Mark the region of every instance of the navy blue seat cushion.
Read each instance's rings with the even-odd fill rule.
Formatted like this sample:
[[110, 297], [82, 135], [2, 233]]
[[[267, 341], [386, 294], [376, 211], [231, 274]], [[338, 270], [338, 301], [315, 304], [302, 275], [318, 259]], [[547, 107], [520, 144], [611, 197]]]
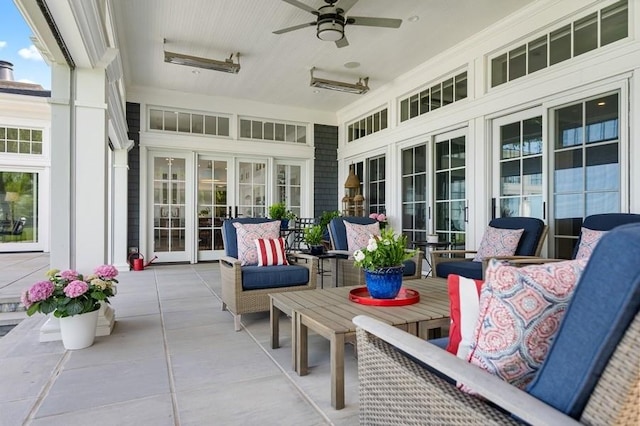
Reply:
[[447, 277], [451, 274], [454, 274], [473, 279], [477, 279], [479, 280], [483, 279], [482, 262], [457, 260], [459, 261], [447, 261], [439, 263], [436, 266], [435, 276], [440, 277]]
[[515, 255], [526, 256], [532, 256], [536, 254], [536, 250], [544, 229], [545, 225], [543, 221], [537, 218], [525, 217], [504, 217], [500, 218], [496, 218], [490, 221], [489, 226], [496, 228], [507, 229], [524, 229], [516, 250]]
[[[526, 256], [532, 256], [536, 254], [536, 250], [543, 233], [545, 226], [544, 222], [538, 218], [524, 217], [504, 217], [502, 218], [496, 218], [490, 221], [489, 226], [496, 228], [507, 229], [524, 229], [523, 233], [516, 248], [515, 255]], [[482, 262], [456, 260], [446, 261], [436, 264], [435, 276], [446, 278], [451, 274], [455, 274], [473, 279], [483, 279]]]
[[[583, 222], [582, 227], [599, 231], [609, 231], [618, 226], [633, 223], [640, 223], [640, 214], [622, 213], [609, 213], [605, 214], [599, 214], [587, 216]], [[572, 259], [575, 259], [580, 245], [581, 235], [580, 235], [576, 244], [572, 255]]]
[[232, 225], [235, 222], [246, 224], [254, 224], [274, 221], [267, 218], [236, 218], [234, 219], [228, 219], [223, 221], [222, 228], [222, 233], [224, 249], [226, 255], [234, 258], [238, 258], [238, 249], [236, 228]]
[[331, 220], [328, 226], [330, 231], [330, 234], [332, 239], [333, 249], [338, 250], [348, 250], [346, 230], [344, 223], [345, 220], [352, 223], [363, 225], [371, 224], [377, 222], [376, 220], [368, 217], [336, 217]]
[[244, 290], [251, 290], [272, 288], [287, 287], [302, 285], [306, 285], [309, 281], [309, 268], [297, 265], [280, 265], [276, 266], [242, 266], [242, 286]]
[[530, 394], [574, 418], [579, 418], [595, 386], [615, 348], [640, 308], [640, 224], [632, 224], [618, 227], [604, 235], [594, 250], [573, 295], [557, 335], [536, 377], [526, 389]]

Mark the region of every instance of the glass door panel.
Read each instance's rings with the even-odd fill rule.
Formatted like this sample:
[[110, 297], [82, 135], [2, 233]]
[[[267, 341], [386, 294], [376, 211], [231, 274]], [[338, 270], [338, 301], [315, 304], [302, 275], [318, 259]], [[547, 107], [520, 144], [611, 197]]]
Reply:
[[584, 216], [602, 213], [616, 213], [621, 211], [621, 177], [619, 127], [619, 95], [614, 93], [559, 108], [554, 111], [553, 176], [554, 207], [553, 212], [553, 257], [571, 258]]
[[494, 124], [494, 133], [497, 137], [499, 173], [497, 193], [495, 197], [497, 210], [493, 212], [495, 217], [508, 217], [519, 216], [544, 218], [543, 183], [543, 138], [542, 115], [530, 116], [520, 114], [497, 120]]
[[286, 205], [287, 209], [294, 213], [297, 217], [301, 217], [301, 204], [302, 200], [301, 191], [302, 167], [298, 165], [276, 164], [276, 191], [274, 199], [274, 202], [282, 202]]
[[187, 245], [186, 212], [187, 208], [186, 191], [186, 159], [182, 158], [160, 156], [153, 158], [153, 186], [154, 190], [153, 197], [153, 252], [159, 256], [163, 261], [171, 261], [188, 260]]
[[198, 159], [197, 174], [197, 231], [196, 238], [198, 249], [198, 260], [213, 260], [218, 258], [224, 253], [224, 246], [222, 236], [222, 221], [228, 217], [230, 207], [229, 180], [228, 182], [229, 169], [227, 160], [206, 159], [202, 157]]
[[266, 211], [267, 167], [266, 161], [239, 161], [237, 169], [238, 171], [237, 178], [238, 184], [237, 217], [266, 217]]
[[425, 241], [428, 231], [427, 227], [428, 213], [428, 188], [427, 184], [428, 180], [427, 171], [427, 144], [402, 150], [402, 232], [407, 235], [408, 241]]
[[38, 207], [39, 185], [39, 174], [28, 172], [0, 171], [0, 251], [13, 251], [42, 250], [39, 240], [39, 211]]
[[435, 186], [434, 191], [435, 215], [433, 223], [435, 233], [439, 236], [439, 240], [451, 242], [451, 248], [464, 249], [466, 242], [466, 224], [467, 220], [466, 193], [466, 136], [457, 132], [436, 136], [434, 151], [434, 178]]

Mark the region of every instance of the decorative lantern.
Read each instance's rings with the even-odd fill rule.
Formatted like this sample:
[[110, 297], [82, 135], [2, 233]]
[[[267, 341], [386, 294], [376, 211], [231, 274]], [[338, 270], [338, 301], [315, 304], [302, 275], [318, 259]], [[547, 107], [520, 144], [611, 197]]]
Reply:
[[349, 173], [344, 185], [345, 189], [345, 195], [342, 200], [342, 212], [343, 216], [364, 216], [364, 198], [360, 193], [360, 182], [354, 170], [354, 166], [352, 164], [349, 169]]

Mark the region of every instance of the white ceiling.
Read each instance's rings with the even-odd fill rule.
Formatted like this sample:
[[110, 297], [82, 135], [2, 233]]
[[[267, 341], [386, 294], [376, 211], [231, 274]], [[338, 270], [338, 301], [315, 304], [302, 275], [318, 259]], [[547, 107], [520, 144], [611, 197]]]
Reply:
[[[350, 46], [338, 49], [334, 43], [317, 39], [313, 26], [280, 35], [272, 34], [275, 30], [316, 20], [312, 14], [279, 0], [114, 0], [118, 36], [122, 50], [127, 88], [144, 87], [168, 89], [183, 92], [247, 99], [263, 102], [334, 112], [363, 96], [319, 89], [317, 94], [309, 84], [311, 67], [316, 67], [315, 77], [355, 83], [359, 77], [369, 77], [369, 86], [373, 91], [444, 50], [460, 42], [535, 0], [359, 0], [346, 15], [395, 18], [403, 19], [400, 29], [379, 28], [347, 25], [345, 31]], [[218, 60], [228, 58], [231, 53], [240, 52], [241, 69], [238, 75], [200, 69], [200, 74], [192, 74], [193, 68], [164, 62], [162, 39], [166, 39], [166, 50]], [[315, 9], [323, 5], [325, 0], [299, 0]], [[360, 66], [354, 69], [345, 68], [344, 63], [359, 62]], [[407, 20], [412, 16], [420, 17], [415, 23]]]

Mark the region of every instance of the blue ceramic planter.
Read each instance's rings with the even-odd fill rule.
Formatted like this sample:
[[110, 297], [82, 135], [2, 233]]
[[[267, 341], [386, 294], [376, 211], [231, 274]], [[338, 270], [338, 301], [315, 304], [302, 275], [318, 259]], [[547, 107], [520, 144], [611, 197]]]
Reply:
[[383, 268], [373, 271], [365, 270], [365, 281], [369, 294], [372, 298], [383, 299], [394, 299], [399, 292], [402, 285], [402, 279], [404, 266], [399, 266], [397, 267]]

